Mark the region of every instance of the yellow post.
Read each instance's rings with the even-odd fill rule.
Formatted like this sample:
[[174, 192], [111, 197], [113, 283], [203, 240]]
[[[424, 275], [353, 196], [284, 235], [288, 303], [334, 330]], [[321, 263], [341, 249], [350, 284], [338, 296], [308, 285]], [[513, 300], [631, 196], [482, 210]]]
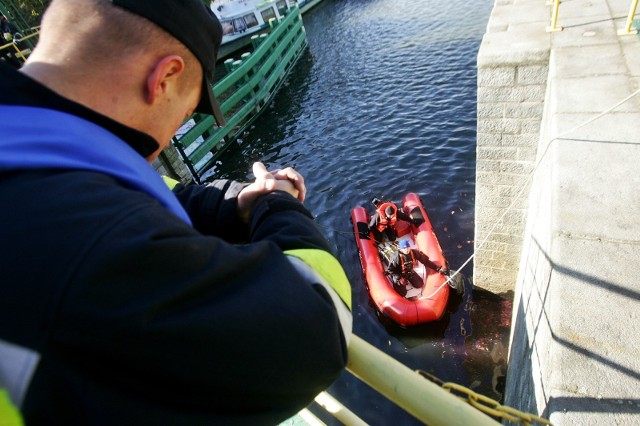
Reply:
[[629, 13], [626, 24], [625, 28], [617, 31], [618, 35], [628, 35], [637, 34], [638, 30], [636, 29], [632, 29], [634, 15], [635, 15], [638, 4], [638, 0], [632, 0]]
[[557, 23], [560, 0], [554, 0], [553, 5], [553, 9], [551, 19], [551, 25], [546, 28], [547, 33], [548, 32], [553, 32], [562, 31], [564, 27], [557, 27]]
[[326, 392], [321, 392], [315, 399], [316, 402], [343, 424], [349, 426], [367, 426], [367, 424], [354, 413], [329, 394]]
[[441, 426], [472, 425], [477, 426], [488, 425], [495, 426], [500, 424], [491, 418], [435, 384], [427, 380], [401, 363], [377, 349], [357, 336], [352, 334], [349, 349], [349, 360], [346, 369], [400, 407], [424, 423], [433, 426]]
[[15, 40], [12, 44], [16, 52], [16, 56], [21, 59], [23, 63], [26, 62], [26, 58], [23, 53], [15, 42]]

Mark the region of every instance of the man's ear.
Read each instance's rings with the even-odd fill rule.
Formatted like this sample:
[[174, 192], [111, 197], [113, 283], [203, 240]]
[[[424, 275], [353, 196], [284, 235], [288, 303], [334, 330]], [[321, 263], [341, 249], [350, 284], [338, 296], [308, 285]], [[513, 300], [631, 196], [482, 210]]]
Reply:
[[151, 105], [161, 99], [171, 90], [177, 86], [179, 77], [185, 68], [185, 63], [183, 57], [176, 55], [168, 55], [159, 60], [152, 69], [147, 78], [146, 91], [147, 89], [146, 99], [147, 103]]

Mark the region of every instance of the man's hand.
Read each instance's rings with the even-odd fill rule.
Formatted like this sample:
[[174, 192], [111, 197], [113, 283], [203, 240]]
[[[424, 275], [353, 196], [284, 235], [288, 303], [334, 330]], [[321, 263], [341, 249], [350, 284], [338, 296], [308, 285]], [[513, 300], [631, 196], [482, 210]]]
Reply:
[[277, 190], [284, 191], [290, 194], [301, 202], [305, 200], [306, 190], [304, 182], [304, 178], [292, 168], [279, 169], [269, 172], [262, 163], [257, 162], [253, 164], [253, 172], [255, 177], [255, 181], [243, 189], [238, 196], [238, 214], [243, 221], [248, 222], [250, 211], [256, 199], [260, 196]]

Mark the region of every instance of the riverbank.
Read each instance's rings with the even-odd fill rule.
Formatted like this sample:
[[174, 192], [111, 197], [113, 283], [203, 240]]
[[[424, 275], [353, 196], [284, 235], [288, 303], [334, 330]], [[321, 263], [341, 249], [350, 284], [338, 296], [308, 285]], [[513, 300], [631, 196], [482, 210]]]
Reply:
[[[560, 32], [546, 32], [551, 8], [536, 0], [497, 1], [478, 56], [478, 121], [475, 284], [501, 293], [515, 283], [514, 307], [505, 404], [549, 418], [555, 424], [640, 424], [640, 373], [637, 360], [640, 332], [636, 325], [640, 310], [640, 200], [638, 168], [640, 155], [640, 39], [635, 35], [617, 35], [625, 24], [630, 5], [629, 0], [608, 0], [596, 3], [562, 2], [559, 11]], [[494, 275], [500, 277], [497, 287], [491, 280]]]

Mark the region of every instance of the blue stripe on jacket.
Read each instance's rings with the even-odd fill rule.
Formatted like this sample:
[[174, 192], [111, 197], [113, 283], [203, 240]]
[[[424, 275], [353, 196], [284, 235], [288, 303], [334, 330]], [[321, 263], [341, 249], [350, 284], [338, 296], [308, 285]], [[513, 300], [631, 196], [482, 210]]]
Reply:
[[0, 105], [0, 117], [4, 117], [0, 124], [0, 172], [20, 170], [53, 169], [69, 169], [95, 171], [112, 176], [125, 186], [145, 193], [159, 201], [166, 208], [187, 223], [191, 224], [188, 215], [177, 199], [150, 164], [125, 142], [105, 129], [95, 124], [70, 114], [41, 108]]

